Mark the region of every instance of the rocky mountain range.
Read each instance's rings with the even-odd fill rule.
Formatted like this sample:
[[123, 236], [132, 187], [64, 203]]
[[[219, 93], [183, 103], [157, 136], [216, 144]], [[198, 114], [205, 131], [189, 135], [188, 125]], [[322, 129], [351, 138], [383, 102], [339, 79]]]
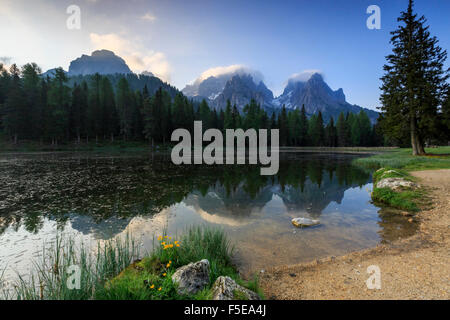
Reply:
[[[146, 85], [150, 94], [154, 94], [161, 86], [165, 90], [173, 97], [179, 92], [176, 88], [158, 78], [152, 72], [145, 71], [140, 74], [133, 73], [124, 60], [113, 52], [108, 50], [93, 51], [91, 55], [83, 55], [70, 63], [69, 70], [65, 72], [68, 77], [68, 85], [72, 86], [76, 83], [81, 83], [85, 81], [89, 84], [92, 80], [93, 76], [97, 73], [107, 77], [115, 88], [122, 77], [126, 78], [132, 90], [142, 90]], [[53, 77], [57, 68], [49, 70], [42, 74], [43, 77]]]
[[307, 80], [298, 80], [290, 79], [282, 94], [275, 98], [272, 91], [267, 88], [263, 81], [255, 82], [250, 74], [241, 74], [223, 75], [219, 78], [212, 76], [205, 80], [196, 84], [196, 90], [192, 90], [194, 86], [187, 86], [182, 91], [184, 94], [196, 100], [206, 99], [211, 106], [219, 110], [224, 109], [228, 100], [240, 110], [254, 98], [267, 112], [279, 112], [283, 106], [290, 110], [301, 109], [304, 104], [308, 117], [321, 111], [326, 122], [332, 117], [336, 120], [341, 112], [359, 113], [363, 109], [374, 124], [379, 116], [377, 112], [348, 103], [342, 88], [334, 91], [330, 88], [319, 73], [315, 73]]
[[106, 50], [93, 51], [91, 56], [86, 55], [82, 55], [81, 57], [74, 60], [70, 63], [69, 70], [68, 72], [69, 76], [80, 75], [86, 75], [98, 73], [101, 74], [115, 74], [113, 73], [128, 74], [132, 72], [124, 60], [118, 56], [115, 55], [112, 51]]
[[[308, 117], [321, 111], [326, 123], [332, 117], [336, 119], [341, 112], [359, 113], [362, 109], [366, 112], [373, 124], [378, 117], [378, 113], [347, 102], [342, 88], [333, 91], [324, 80], [321, 74], [313, 73], [309, 78], [295, 79], [289, 79], [281, 96], [275, 97], [273, 93], [264, 83], [260, 73], [243, 68], [237, 68], [232, 71], [220, 74], [206, 76], [198, 79], [192, 84], [188, 85], [182, 90], [183, 94], [197, 102], [205, 99], [213, 109], [223, 110], [226, 106], [228, 100], [240, 110], [254, 98], [264, 109], [270, 113], [274, 112], [278, 113], [283, 106], [290, 110], [301, 109], [304, 104]], [[123, 59], [108, 50], [97, 50], [90, 55], [83, 55], [71, 62], [67, 75], [73, 79], [92, 75], [96, 73], [104, 75], [119, 75], [124, 74], [128, 77], [132, 76], [133, 88], [138, 89], [151, 82], [152, 87], [159, 85], [169, 89], [172, 96], [176, 93], [176, 89], [164, 83], [148, 71], [138, 75], [134, 74]], [[55, 68], [43, 74], [45, 76], [53, 76]]]
[[253, 80], [252, 75], [235, 75], [228, 81], [227, 81], [223, 90], [214, 100], [210, 101], [210, 105], [214, 108], [220, 110], [225, 108], [228, 100], [230, 100], [231, 104], [237, 106], [239, 110], [242, 110], [244, 106], [250, 103], [251, 99], [255, 100], [265, 109], [273, 109], [271, 102], [274, 98], [272, 91], [268, 89], [261, 80], [257, 85]]
[[317, 114], [320, 110], [327, 121], [330, 117], [337, 118], [341, 112], [359, 113], [363, 109], [374, 124], [378, 117], [378, 113], [372, 110], [348, 103], [342, 88], [334, 91], [327, 84], [319, 73], [315, 73], [306, 81], [301, 81], [289, 80], [287, 85], [282, 94], [271, 102], [277, 108], [284, 106], [288, 109], [300, 109], [304, 105], [308, 115]]

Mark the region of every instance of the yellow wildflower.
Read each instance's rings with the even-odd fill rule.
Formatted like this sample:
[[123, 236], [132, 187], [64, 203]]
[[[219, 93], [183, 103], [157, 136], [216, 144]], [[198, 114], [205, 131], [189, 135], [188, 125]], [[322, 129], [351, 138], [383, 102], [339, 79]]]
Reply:
[[165, 273], [163, 273], [164, 278], [167, 274]]
[[161, 291], [163, 289], [160, 287], [159, 286], [158, 291]]
[[153, 284], [149, 287], [152, 289], [156, 286]]

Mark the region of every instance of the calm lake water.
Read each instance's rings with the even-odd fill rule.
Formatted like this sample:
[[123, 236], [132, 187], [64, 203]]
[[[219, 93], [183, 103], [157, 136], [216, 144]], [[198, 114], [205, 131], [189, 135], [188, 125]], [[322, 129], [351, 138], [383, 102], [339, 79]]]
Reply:
[[[62, 153], [42, 154], [0, 155], [0, 270], [6, 269], [7, 278], [16, 276], [16, 271], [24, 275], [28, 273], [32, 262], [38, 258], [44, 244], [50, 244], [58, 233], [68, 234], [85, 243], [106, 240], [129, 232], [138, 239], [144, 253], [151, 248], [154, 238], [166, 228], [171, 235], [180, 234], [189, 225], [206, 225], [224, 228], [236, 246], [236, 261], [244, 272], [252, 272], [272, 266], [299, 263], [331, 255], [339, 255], [415, 233], [417, 226], [403, 217], [378, 208], [369, 201], [372, 185], [370, 173], [351, 165], [352, 155], [293, 153], [281, 154], [279, 175], [271, 177], [260, 176], [258, 166], [176, 166], [171, 163], [169, 155], [141, 154], [129, 156]], [[322, 221], [319, 226], [301, 229], [295, 228], [290, 221], [297, 217], [310, 217]]]

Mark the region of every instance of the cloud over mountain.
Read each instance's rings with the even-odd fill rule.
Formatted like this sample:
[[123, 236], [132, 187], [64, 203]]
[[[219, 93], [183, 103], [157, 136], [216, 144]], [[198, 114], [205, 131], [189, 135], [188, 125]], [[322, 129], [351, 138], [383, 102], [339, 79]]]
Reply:
[[170, 72], [171, 70], [170, 65], [164, 54], [164, 53], [146, 49], [138, 39], [131, 40], [114, 33], [104, 34], [91, 33], [90, 36], [91, 43], [94, 50], [106, 49], [114, 52], [125, 60], [127, 64], [134, 72], [139, 73], [146, 71], [150, 71], [158, 77], [165, 81], [170, 82]]
[[227, 82], [235, 76], [251, 76], [255, 84], [258, 85], [263, 79], [262, 73], [244, 65], [235, 64], [235, 65], [213, 67], [203, 72], [193, 83], [186, 86], [183, 91], [186, 95], [194, 97], [204, 97], [213, 100], [223, 91]]
[[246, 74], [251, 75], [256, 83], [258, 83], [263, 80], [263, 76], [261, 72], [252, 69], [244, 65], [234, 64], [236, 65], [222, 66], [215, 67], [205, 70], [195, 82], [199, 81], [200, 82], [212, 76], [215, 77], [226, 76], [230, 76], [230, 79], [234, 75], [242, 75]]
[[309, 80], [313, 75], [317, 73], [321, 75], [322, 77], [324, 76], [322, 72], [319, 70], [313, 69], [309, 69], [311, 70], [305, 70], [299, 73], [295, 73], [291, 75], [288, 79], [288, 82], [305, 82]]

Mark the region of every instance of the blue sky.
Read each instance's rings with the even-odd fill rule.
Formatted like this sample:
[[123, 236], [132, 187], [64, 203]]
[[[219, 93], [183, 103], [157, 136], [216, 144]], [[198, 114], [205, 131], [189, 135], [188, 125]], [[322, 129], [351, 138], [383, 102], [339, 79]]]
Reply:
[[[267, 85], [276, 94], [280, 94], [290, 75], [306, 70], [320, 70], [333, 90], [343, 88], [349, 102], [373, 109], [378, 105], [380, 78], [385, 57], [390, 51], [390, 33], [398, 24], [396, 20], [400, 12], [407, 7], [408, 0], [321, 0], [273, 1], [251, 0], [244, 1], [184, 0], [162, 0], [154, 1], [134, 0], [124, 1], [102, 0], [0, 0], [0, 58], [9, 63], [15, 62], [20, 65], [32, 61], [38, 63], [44, 71], [57, 66], [67, 69], [71, 60], [100, 48], [111, 49], [124, 58], [134, 71], [151, 71], [181, 89], [201, 75], [206, 70], [220, 66], [243, 65], [261, 72]], [[425, 15], [431, 27], [432, 34], [438, 37], [443, 48], [450, 49], [450, 1], [436, 0], [416, 0], [416, 11]], [[81, 8], [81, 30], [67, 30], [66, 25], [67, 15], [66, 8], [73, 3]], [[366, 10], [369, 5], [378, 5], [381, 10], [381, 30], [369, 30], [366, 26], [367, 15]]]

